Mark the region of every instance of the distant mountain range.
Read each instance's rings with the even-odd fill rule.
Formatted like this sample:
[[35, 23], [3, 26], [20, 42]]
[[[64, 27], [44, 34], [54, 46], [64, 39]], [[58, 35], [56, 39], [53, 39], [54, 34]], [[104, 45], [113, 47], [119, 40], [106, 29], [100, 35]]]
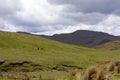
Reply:
[[106, 43], [112, 41], [116, 40], [120, 40], [120, 36], [114, 36], [106, 33], [93, 31], [83, 30], [79, 30], [77, 31], [72, 33], [64, 34], [56, 34], [52, 36], [49, 36], [41, 35], [42, 37], [54, 40], [65, 43], [76, 45], [81, 46], [88, 47], [92, 48], [90, 47], [95, 47]]
[[118, 39], [120, 39], [120, 36], [117, 36]]

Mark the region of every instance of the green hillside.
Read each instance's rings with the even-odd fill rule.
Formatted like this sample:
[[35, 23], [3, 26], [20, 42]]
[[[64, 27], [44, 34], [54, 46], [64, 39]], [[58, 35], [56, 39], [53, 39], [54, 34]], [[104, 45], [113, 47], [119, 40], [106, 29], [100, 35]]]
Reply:
[[39, 66], [43, 67], [43, 66], [48, 68], [52, 68], [56, 66], [62, 66], [60, 65], [69, 66], [75, 66], [84, 68], [100, 62], [105, 61], [115, 61], [120, 59], [120, 50], [112, 51], [104, 51], [92, 49], [76, 46], [65, 44], [50, 40], [35, 36], [24, 34], [17, 33], [3, 32], [1, 30], [0, 35], [0, 68], [2, 68], [4, 69], [5, 67], [11, 69], [10, 67], [15, 67], [20, 66], [24, 64], [24, 68], [25, 67], [29, 65], [32, 66], [34, 65], [35, 67]]
[[110, 50], [120, 50], [120, 41], [119, 40], [117, 41], [112, 41], [105, 44], [101, 45], [95, 48], [97, 48], [97, 49]]

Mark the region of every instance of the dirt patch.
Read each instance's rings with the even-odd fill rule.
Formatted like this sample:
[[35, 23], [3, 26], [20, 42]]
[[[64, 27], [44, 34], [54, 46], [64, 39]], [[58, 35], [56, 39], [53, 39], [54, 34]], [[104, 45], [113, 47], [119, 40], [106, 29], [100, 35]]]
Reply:
[[32, 63], [34, 62], [26, 61], [0, 61], [0, 71], [2, 72], [15, 71], [29, 72], [30, 71], [38, 71], [47, 69], [47, 68], [38, 64]]
[[78, 69], [79, 70], [84, 68], [74, 66], [62, 65], [58, 65], [54, 67], [53, 66], [52, 70], [63, 71], [69, 71], [67, 72], [72, 71]]
[[17, 72], [15, 71], [20, 72], [28, 72], [43, 71], [65, 71], [70, 72], [81, 69], [83, 68], [74, 66], [62, 65], [57, 65], [54, 67], [48, 67], [38, 64], [28, 61], [11, 61], [3, 60], [5, 61], [0, 61], [0, 72], [8, 72], [12, 71]]
[[4, 64], [6, 62], [4, 61], [0, 61], [0, 65]]

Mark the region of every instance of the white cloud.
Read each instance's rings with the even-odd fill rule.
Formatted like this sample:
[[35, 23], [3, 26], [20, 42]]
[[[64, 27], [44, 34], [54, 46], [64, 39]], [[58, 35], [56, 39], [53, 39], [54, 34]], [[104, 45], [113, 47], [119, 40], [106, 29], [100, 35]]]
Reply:
[[[42, 35], [42, 34], [49, 35], [59, 34], [64, 33], [69, 33], [73, 32], [77, 30], [81, 30], [88, 29], [91, 27], [83, 24], [79, 24], [79, 26], [75, 25], [76, 26], [64, 26], [63, 28], [63, 25], [59, 25], [55, 26], [54, 27], [53, 29], [52, 26], [45, 26], [47, 29], [48, 27], [52, 29], [49, 29], [49, 31], [47, 30], [44, 32], [33, 33], [33, 34]], [[60, 28], [58, 29], [54, 29], [56, 28]]]
[[17, 17], [21, 19], [21, 18], [25, 21], [26, 19], [26, 21], [35, 23], [40, 24], [52, 24], [56, 22], [59, 17], [59, 13], [61, 12], [62, 8], [62, 6], [55, 5], [51, 5], [51, 4], [46, 1], [48, 0], [21, 0], [22, 4], [23, 4], [23, 8], [22, 9], [17, 15]]
[[120, 19], [120, 16], [114, 15], [109, 15], [109, 17], [98, 24], [96, 26], [95, 30], [97, 30], [105, 32], [116, 35], [120, 35], [120, 21], [119, 23]]
[[[107, 32], [107, 33], [116, 35], [120, 35], [120, 25], [119, 20], [120, 22], [120, 17], [115, 15], [109, 15], [106, 19], [101, 22], [97, 23], [99, 24], [92, 25], [82, 24], [82, 23], [72, 26], [68, 26], [64, 27], [55, 31], [52, 30], [40, 33], [35, 33], [38, 34], [44, 34], [49, 35], [58, 34], [65, 33], [69, 33], [73, 32], [77, 30], [91, 30], [103, 32]], [[60, 26], [62, 27], [62, 25]]]
[[8, 23], [4, 23], [3, 26], [5, 27], [0, 27], [0, 31], [1, 30], [12, 32], [20, 31], [24, 31], [23, 27], [18, 26], [20, 27], [13, 25], [12, 25]]

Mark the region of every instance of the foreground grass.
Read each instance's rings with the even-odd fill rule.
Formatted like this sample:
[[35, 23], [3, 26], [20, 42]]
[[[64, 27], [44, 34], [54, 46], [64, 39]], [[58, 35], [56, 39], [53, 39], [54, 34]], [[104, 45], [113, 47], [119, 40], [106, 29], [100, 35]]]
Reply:
[[17, 72], [5, 72], [0, 74], [4, 75], [1, 77], [0, 75], [0, 80], [75, 80], [75, 77], [71, 76], [70, 73], [63, 71], [53, 71], [55, 72], [47, 71], [41, 71], [37, 72], [27, 72], [25, 73], [21, 72], [23, 73]]
[[61, 79], [65, 79], [67, 75], [68, 76], [69, 76], [71, 75], [67, 72], [63, 71], [57, 71], [53, 72], [49, 71], [43, 71], [39, 72], [29, 72], [28, 75], [33, 77], [30, 79], [33, 80], [41, 80], [39, 79], [44, 80], [55, 80], [60, 78]]
[[58, 79], [55, 80], [76, 80], [76, 77], [70, 76], [69, 77]]

